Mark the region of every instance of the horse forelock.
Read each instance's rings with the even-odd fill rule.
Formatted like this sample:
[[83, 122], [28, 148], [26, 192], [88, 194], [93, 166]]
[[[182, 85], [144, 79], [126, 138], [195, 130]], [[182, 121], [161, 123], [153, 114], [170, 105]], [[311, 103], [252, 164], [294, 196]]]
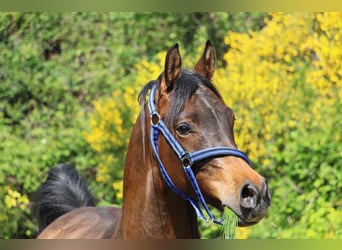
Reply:
[[219, 99], [222, 99], [218, 91], [211, 81], [205, 77], [197, 73], [190, 71], [182, 71], [180, 77], [175, 84], [175, 86], [171, 94], [170, 104], [169, 109], [165, 118], [165, 121], [168, 127], [170, 128], [174, 127], [177, 120], [184, 107], [197, 90], [201, 84], [214, 93]]

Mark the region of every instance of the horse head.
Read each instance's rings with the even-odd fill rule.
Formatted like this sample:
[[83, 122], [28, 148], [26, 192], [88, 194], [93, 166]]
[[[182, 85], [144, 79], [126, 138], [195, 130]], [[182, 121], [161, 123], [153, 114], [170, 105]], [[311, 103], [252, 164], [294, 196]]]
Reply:
[[[152, 126], [161, 127], [155, 134], [165, 135], [152, 137], [151, 141], [155, 143], [155, 153], [165, 172], [163, 175], [167, 175], [166, 183], [171, 182], [174, 190], [195, 203], [200, 199], [198, 192], [203, 196], [205, 202], [221, 210], [227, 205], [239, 218], [239, 226], [248, 226], [259, 222], [266, 214], [271, 202], [267, 181], [253, 169], [247, 156], [238, 150], [234, 138], [234, 113], [224, 102], [218, 91], [211, 82], [214, 74], [216, 63], [215, 49], [208, 40], [202, 55], [192, 71], [183, 70], [181, 58], [177, 44], [170, 48], [166, 56], [164, 70], [157, 82], [155, 91], [150, 97], [151, 101], [150, 108]], [[191, 172], [181, 171], [186, 168]], [[201, 206], [194, 206], [196, 211]], [[194, 178], [193, 184], [191, 174]]]

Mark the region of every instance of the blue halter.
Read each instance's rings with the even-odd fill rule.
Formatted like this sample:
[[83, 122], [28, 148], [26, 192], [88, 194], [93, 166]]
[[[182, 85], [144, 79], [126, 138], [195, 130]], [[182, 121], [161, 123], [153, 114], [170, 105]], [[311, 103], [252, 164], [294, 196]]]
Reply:
[[[156, 83], [151, 90], [148, 102], [148, 106], [151, 118], [151, 128], [150, 139], [155, 156], [158, 162], [161, 173], [166, 183], [173, 191], [175, 193], [191, 204], [199, 218], [208, 223], [213, 222], [219, 224], [223, 224], [223, 219], [216, 219], [214, 215], [210, 211], [200, 189], [194, 174], [192, 167], [195, 163], [205, 159], [224, 156], [235, 156], [244, 159], [251, 167], [251, 162], [245, 154], [237, 149], [225, 147], [215, 147], [201, 150], [189, 153], [185, 151], [167, 127], [160, 117], [160, 116], [156, 109], [154, 98], [157, 87]], [[159, 156], [158, 141], [160, 133], [162, 134], [180, 160], [186, 175], [194, 190], [198, 199], [194, 199], [177, 188], [169, 176]], [[208, 216], [208, 219], [201, 210], [204, 209]]]

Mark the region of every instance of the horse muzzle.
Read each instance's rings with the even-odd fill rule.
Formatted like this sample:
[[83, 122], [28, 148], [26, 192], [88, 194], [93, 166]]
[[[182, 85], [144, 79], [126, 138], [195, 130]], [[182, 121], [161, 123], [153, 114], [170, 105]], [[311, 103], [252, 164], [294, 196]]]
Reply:
[[271, 196], [266, 179], [262, 184], [260, 188], [255, 185], [251, 183], [247, 183], [241, 188], [239, 202], [239, 207], [237, 212], [234, 208], [233, 211], [239, 216], [239, 226], [248, 226], [253, 225], [257, 223], [267, 214], [269, 206], [271, 205]]

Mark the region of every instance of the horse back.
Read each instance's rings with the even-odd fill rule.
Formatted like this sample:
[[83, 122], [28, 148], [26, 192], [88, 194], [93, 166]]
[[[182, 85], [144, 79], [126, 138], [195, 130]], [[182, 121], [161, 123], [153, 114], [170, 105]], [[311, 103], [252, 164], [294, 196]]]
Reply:
[[81, 207], [73, 210], [65, 214], [58, 218], [50, 224], [42, 231], [38, 237], [38, 239], [101, 239], [109, 238], [113, 237], [116, 233], [120, 220], [121, 216], [121, 209], [114, 207]]

